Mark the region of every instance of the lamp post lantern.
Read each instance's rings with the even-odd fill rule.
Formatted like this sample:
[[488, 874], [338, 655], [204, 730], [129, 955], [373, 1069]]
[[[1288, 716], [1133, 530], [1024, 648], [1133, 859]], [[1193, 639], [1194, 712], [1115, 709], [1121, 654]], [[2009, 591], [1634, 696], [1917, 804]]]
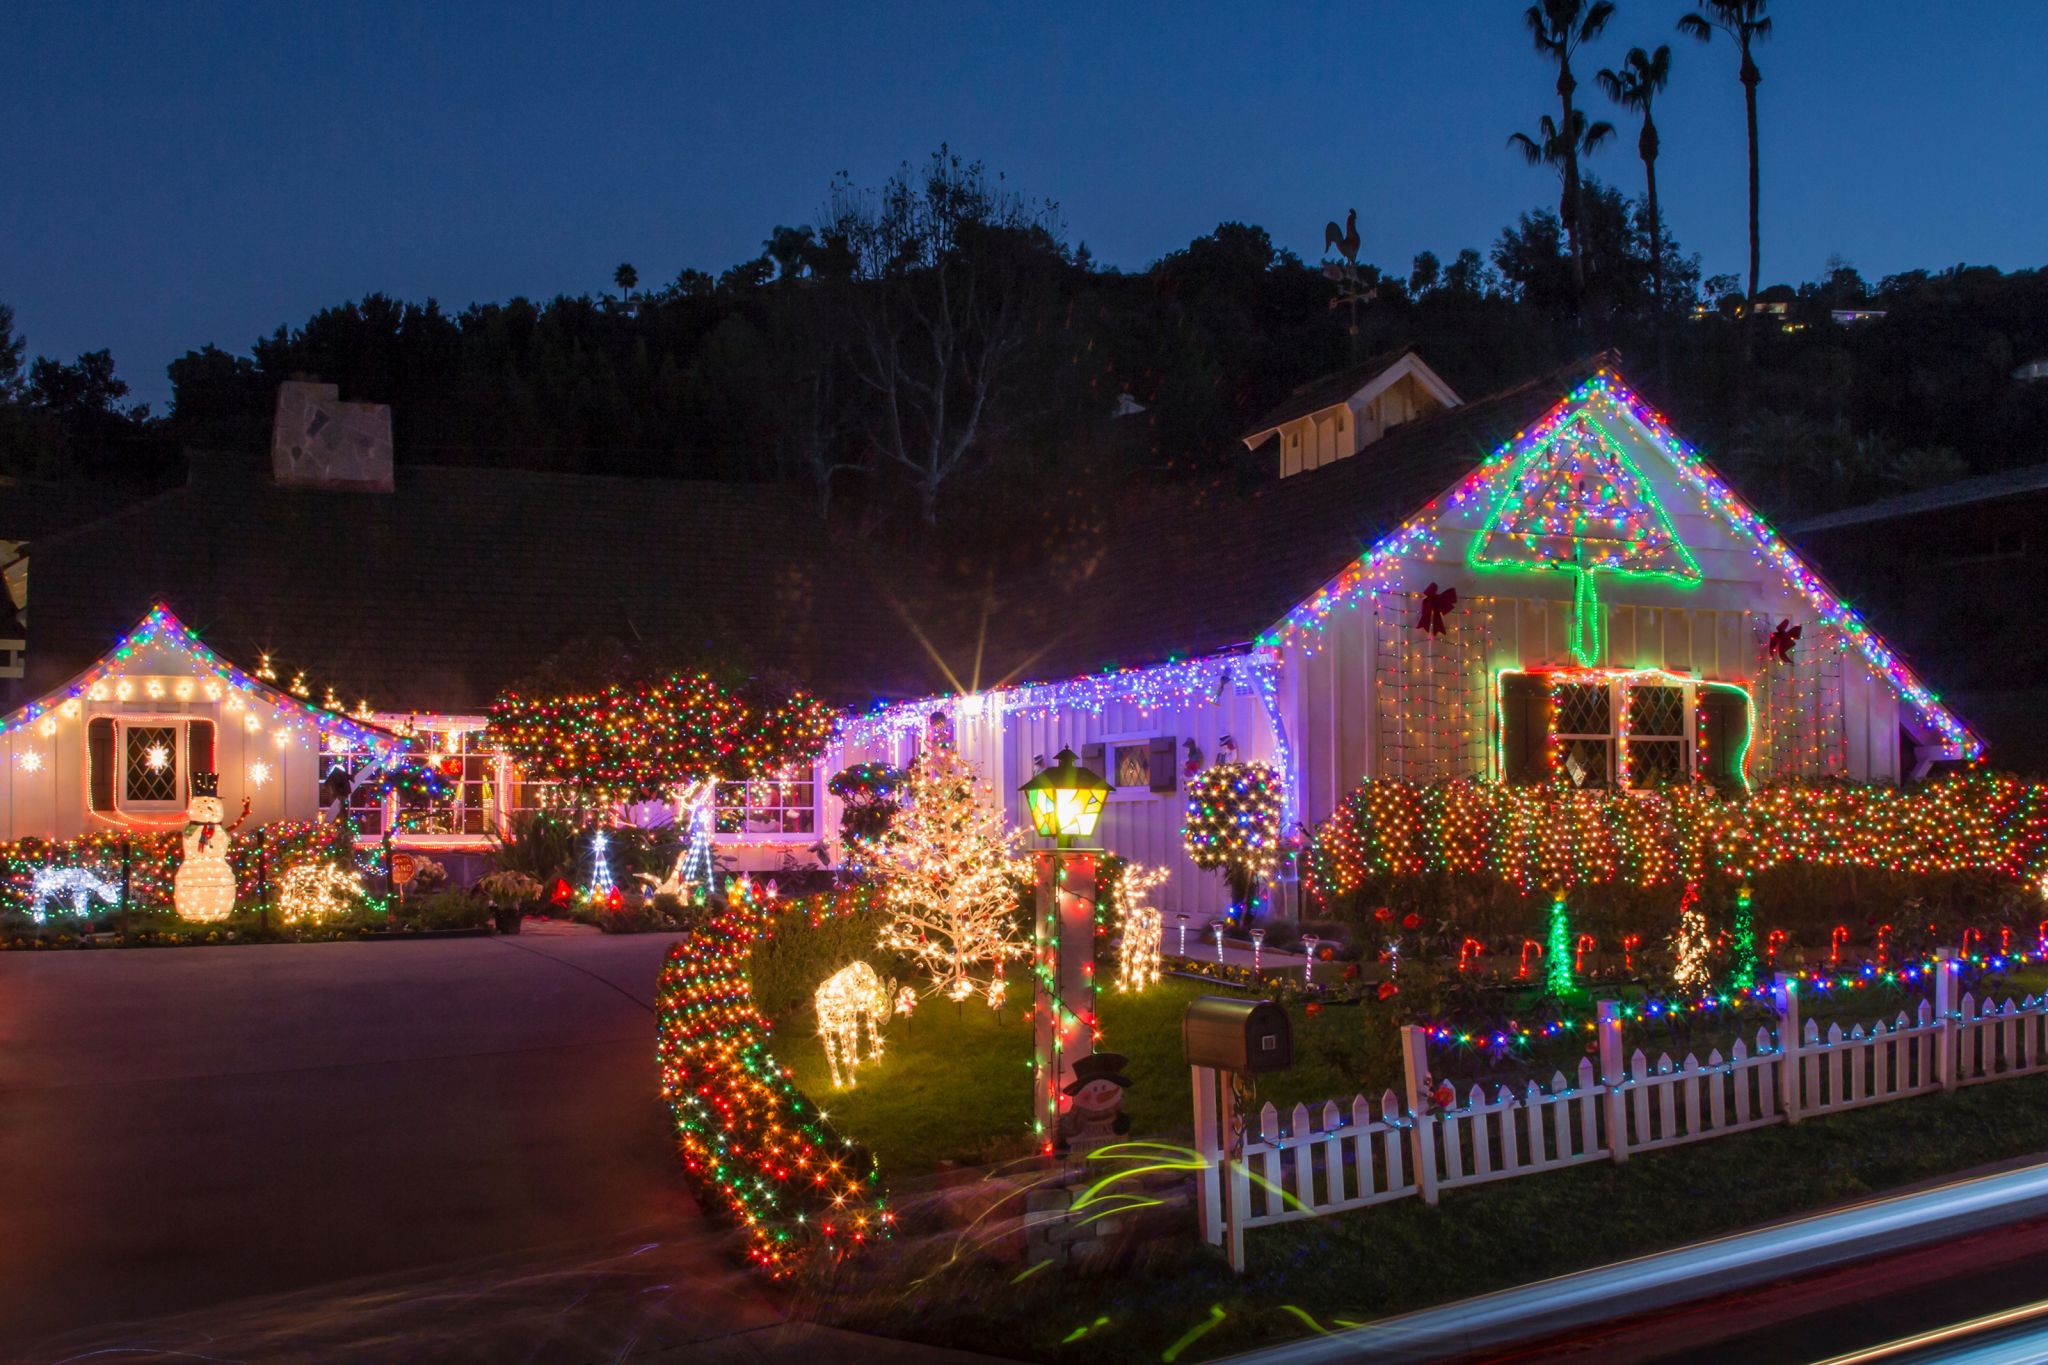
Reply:
[[1045, 1154], [1064, 1153], [1068, 1149], [1061, 1121], [1073, 1103], [1068, 1092], [1076, 1080], [1075, 1064], [1095, 1051], [1097, 1028], [1094, 962], [1099, 849], [1074, 844], [1093, 836], [1110, 787], [1099, 775], [1078, 764], [1072, 750], [1062, 748], [1053, 765], [1021, 786], [1037, 834], [1055, 841], [1053, 847], [1035, 852], [1034, 963], [1035, 1127]]

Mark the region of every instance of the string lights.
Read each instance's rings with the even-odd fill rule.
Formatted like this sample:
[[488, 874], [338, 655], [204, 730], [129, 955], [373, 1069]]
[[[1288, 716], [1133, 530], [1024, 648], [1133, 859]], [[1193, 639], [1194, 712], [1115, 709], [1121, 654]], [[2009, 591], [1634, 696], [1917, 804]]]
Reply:
[[[1126, 862], [1119, 867], [1109, 886], [1109, 897], [1120, 936], [1117, 990], [1139, 994], [1158, 981], [1160, 975], [1163, 916], [1146, 898], [1169, 878], [1168, 869], [1149, 868]], [[1184, 939], [1185, 916], [1181, 919]]]
[[[662, 1095], [670, 1107], [685, 1173], [747, 1232], [749, 1258], [773, 1275], [788, 1275], [818, 1251], [837, 1256], [885, 1234], [892, 1221], [874, 1160], [831, 1126], [770, 1051], [771, 1025], [754, 1003], [747, 965], [753, 944], [771, 929], [767, 904], [743, 877], [728, 885], [728, 901], [712, 918], [674, 945], [663, 968], [657, 995], [658, 1060]], [[813, 904], [814, 920], [827, 910]]]
[[1233, 919], [1251, 913], [1252, 889], [1259, 878], [1270, 876], [1278, 865], [1282, 806], [1280, 777], [1272, 766], [1257, 762], [1217, 764], [1187, 780], [1187, 804], [1183, 830], [1185, 850], [1196, 867], [1223, 870], [1234, 896]]

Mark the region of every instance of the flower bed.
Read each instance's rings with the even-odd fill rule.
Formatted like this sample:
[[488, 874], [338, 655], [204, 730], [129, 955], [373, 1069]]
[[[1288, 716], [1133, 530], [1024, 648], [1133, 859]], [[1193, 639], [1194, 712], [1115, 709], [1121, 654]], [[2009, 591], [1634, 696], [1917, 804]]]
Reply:
[[[774, 912], [743, 877], [732, 882], [727, 904], [670, 950], [657, 991], [657, 1034], [662, 1096], [671, 1109], [684, 1168], [691, 1181], [748, 1231], [748, 1256], [770, 1275], [787, 1275], [821, 1252], [838, 1257], [886, 1233], [892, 1221], [874, 1159], [829, 1124], [770, 1050], [772, 1023], [756, 1006], [747, 963], [756, 939], [771, 932]], [[786, 902], [782, 913], [831, 914], [832, 904], [822, 899]]]

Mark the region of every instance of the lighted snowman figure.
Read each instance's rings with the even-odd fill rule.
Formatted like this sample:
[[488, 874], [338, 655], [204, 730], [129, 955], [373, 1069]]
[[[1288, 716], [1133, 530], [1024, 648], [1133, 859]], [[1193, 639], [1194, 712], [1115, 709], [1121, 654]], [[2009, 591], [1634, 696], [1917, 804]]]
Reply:
[[235, 876], [227, 856], [231, 834], [222, 827], [225, 812], [217, 793], [217, 773], [193, 773], [192, 790], [182, 837], [183, 857], [173, 879], [174, 903], [179, 917], [196, 921], [226, 920], [233, 908], [236, 888]]

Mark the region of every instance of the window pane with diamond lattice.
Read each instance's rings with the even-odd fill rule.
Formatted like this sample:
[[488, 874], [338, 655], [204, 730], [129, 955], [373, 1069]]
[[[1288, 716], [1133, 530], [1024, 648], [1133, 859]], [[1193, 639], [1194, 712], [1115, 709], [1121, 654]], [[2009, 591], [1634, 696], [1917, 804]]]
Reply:
[[1604, 684], [1565, 684], [1558, 687], [1555, 694], [1554, 733], [1561, 735], [1607, 735], [1610, 730], [1609, 692]]
[[1656, 736], [1678, 738], [1684, 734], [1684, 713], [1683, 690], [1677, 687], [1657, 686], [1637, 686], [1629, 689], [1629, 727], [1631, 736]]
[[149, 727], [137, 726], [126, 729], [125, 766], [125, 799], [134, 802], [177, 802], [179, 788], [177, 769], [177, 734], [174, 727]]

